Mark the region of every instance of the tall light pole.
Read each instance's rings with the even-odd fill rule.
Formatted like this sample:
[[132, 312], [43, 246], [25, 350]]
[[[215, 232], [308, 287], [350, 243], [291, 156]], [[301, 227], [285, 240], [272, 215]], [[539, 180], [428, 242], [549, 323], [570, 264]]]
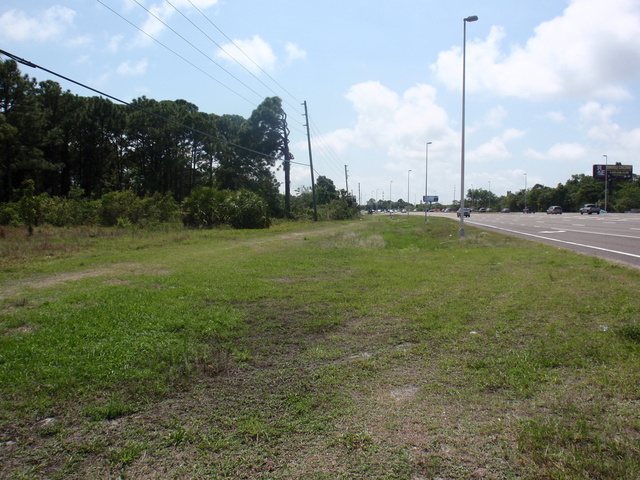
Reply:
[[523, 213], [526, 209], [527, 205], [527, 175], [528, 174], [524, 173], [525, 180], [524, 199], [524, 206]]
[[466, 24], [470, 22], [474, 22], [478, 20], [478, 17], [474, 15], [463, 19], [463, 62], [462, 85], [462, 122], [461, 145], [461, 189], [460, 196], [461, 194], [460, 207], [460, 222], [459, 237], [461, 238], [465, 237], [464, 222], [464, 179], [465, 157], [465, 102], [466, 70]]
[[391, 194], [391, 188], [393, 181], [392, 179], [390, 182], [390, 188], [389, 199], [390, 205], [389, 203], [389, 208], [391, 211], [391, 201], [392, 203], [391, 197], [392, 199]]
[[491, 209], [491, 183], [490, 181], [488, 182], [489, 186], [488, 204], [488, 208]]
[[407, 189], [407, 215], [408, 213], [408, 216], [410, 211], [408, 206], [410, 203], [410, 199], [409, 201], [410, 195], [409, 197], [410, 187], [410, 174], [412, 170], [408, 170]]
[[604, 193], [605, 195], [604, 206], [604, 210], [607, 211], [607, 207], [608, 187], [608, 157], [606, 154], [604, 155], [606, 163], [605, 166], [605, 189]]
[[425, 218], [425, 222], [427, 222], [427, 207], [428, 185], [428, 159], [429, 145], [433, 143], [431, 142], [427, 142], [426, 144], [425, 177], [425, 193], [424, 204]]

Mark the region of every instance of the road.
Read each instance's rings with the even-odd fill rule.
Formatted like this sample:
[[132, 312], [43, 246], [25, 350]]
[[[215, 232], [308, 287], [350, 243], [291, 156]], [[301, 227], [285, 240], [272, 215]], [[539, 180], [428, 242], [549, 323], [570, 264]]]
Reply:
[[[585, 215], [577, 213], [565, 213], [558, 215], [548, 215], [544, 213], [527, 214], [517, 213], [472, 213], [471, 218], [465, 218], [465, 225], [496, 231], [573, 250], [578, 252], [640, 267], [640, 214], [618, 214], [614, 213]], [[447, 217], [459, 221], [455, 214], [445, 213], [429, 213], [428, 215]]]

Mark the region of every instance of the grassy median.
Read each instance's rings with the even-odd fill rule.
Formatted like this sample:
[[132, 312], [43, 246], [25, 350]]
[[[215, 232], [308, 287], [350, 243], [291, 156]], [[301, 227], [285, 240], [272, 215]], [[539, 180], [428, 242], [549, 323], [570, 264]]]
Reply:
[[444, 218], [369, 216], [353, 223], [279, 224], [267, 231], [38, 230], [31, 238], [18, 230], [4, 229], [0, 244], [0, 478], [387, 478], [410, 479], [434, 478], [633, 479], [640, 477], [640, 271], [545, 245], [468, 228], [466, 240], [457, 239], [457, 223]]

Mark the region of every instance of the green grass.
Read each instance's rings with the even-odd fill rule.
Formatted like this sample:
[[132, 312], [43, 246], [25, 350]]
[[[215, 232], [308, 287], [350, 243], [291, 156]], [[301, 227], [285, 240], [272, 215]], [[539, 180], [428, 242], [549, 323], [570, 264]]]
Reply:
[[0, 396], [0, 478], [378, 478], [613, 478], [631, 479], [640, 476], [639, 356], [639, 271], [551, 247], [468, 228], [466, 240], [457, 239], [457, 223], [438, 218], [370, 216], [357, 222], [276, 225], [268, 231], [38, 230], [32, 238], [10, 229], [0, 241]]

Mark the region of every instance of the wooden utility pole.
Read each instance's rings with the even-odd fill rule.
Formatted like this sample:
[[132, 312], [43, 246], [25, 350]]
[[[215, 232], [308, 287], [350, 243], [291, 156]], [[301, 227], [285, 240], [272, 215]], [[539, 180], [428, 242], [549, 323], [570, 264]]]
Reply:
[[315, 187], [314, 173], [312, 157], [312, 153], [310, 136], [309, 121], [308, 115], [307, 104], [306, 99], [303, 103], [305, 111], [306, 127], [307, 133], [308, 147], [309, 157], [311, 176], [312, 196], [313, 200], [314, 216], [314, 220], [318, 221], [317, 205]]
[[287, 117], [286, 112], [283, 112], [283, 130], [284, 142], [283, 149], [284, 159], [283, 166], [285, 177], [285, 214], [286, 218], [290, 218], [291, 201], [290, 198], [290, 167], [292, 156], [289, 150], [289, 140], [288, 138], [290, 131], [287, 124]]

